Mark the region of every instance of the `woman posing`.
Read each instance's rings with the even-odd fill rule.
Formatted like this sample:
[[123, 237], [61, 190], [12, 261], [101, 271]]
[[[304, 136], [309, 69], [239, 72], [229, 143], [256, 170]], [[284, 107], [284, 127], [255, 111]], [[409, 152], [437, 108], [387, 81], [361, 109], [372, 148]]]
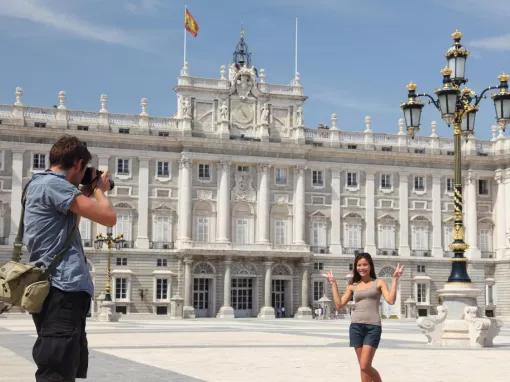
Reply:
[[355, 348], [359, 364], [362, 382], [382, 382], [381, 378], [378, 372], [372, 365], [373, 358], [380, 341], [381, 333], [381, 321], [379, 308], [381, 294], [389, 304], [394, 305], [396, 298], [398, 281], [402, 274], [404, 267], [398, 264], [392, 277], [391, 291], [389, 290], [384, 280], [377, 279], [372, 258], [369, 253], [360, 253], [355, 257], [352, 277], [343, 295], [339, 294], [336, 281], [331, 271], [326, 276], [332, 288], [333, 298], [338, 311], [349, 302], [354, 294], [354, 306], [351, 312], [351, 322], [349, 330], [350, 346]]

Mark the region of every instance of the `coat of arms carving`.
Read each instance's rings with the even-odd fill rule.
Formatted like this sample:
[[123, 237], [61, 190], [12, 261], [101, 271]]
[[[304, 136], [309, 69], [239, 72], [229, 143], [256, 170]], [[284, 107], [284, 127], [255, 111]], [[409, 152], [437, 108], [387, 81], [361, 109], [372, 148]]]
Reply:
[[255, 202], [256, 198], [256, 192], [252, 185], [252, 178], [250, 174], [242, 173], [236, 173], [234, 178], [235, 180], [235, 184], [232, 190], [232, 196], [231, 194], [233, 200], [238, 201]]

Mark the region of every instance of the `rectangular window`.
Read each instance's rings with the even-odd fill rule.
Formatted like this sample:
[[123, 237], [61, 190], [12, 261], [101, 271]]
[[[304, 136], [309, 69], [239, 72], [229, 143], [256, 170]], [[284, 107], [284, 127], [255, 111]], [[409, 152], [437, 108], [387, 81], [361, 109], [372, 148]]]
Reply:
[[414, 179], [414, 190], [417, 191], [424, 191], [425, 189], [424, 181], [424, 177], [422, 176], [415, 176]]
[[235, 239], [237, 244], [247, 244], [248, 242], [248, 221], [249, 220], [240, 218], [241, 219], [236, 219], [235, 226], [236, 227], [235, 234]]
[[123, 278], [119, 277], [120, 278], [115, 278], [115, 298], [119, 300], [123, 299], [127, 299], [127, 278]]
[[350, 187], [357, 187], [358, 185], [357, 173], [355, 172], [347, 172], [347, 186]]
[[[132, 233], [132, 226], [131, 215], [125, 213], [117, 214], [117, 220], [116, 224], [113, 228], [113, 232], [114, 236], [123, 235], [123, 239], [128, 242], [131, 241]], [[127, 245], [130, 243], [124, 243]]]
[[446, 188], [447, 192], [453, 192], [454, 188], [454, 185], [453, 178], [447, 178], [446, 181]]
[[168, 298], [168, 279], [164, 278], [166, 279], [157, 279], [156, 282], [156, 299], [159, 300], [167, 300]]
[[422, 265], [418, 264], [417, 267], [417, 272], [420, 273], [425, 273], [425, 265]]
[[170, 216], [154, 216], [153, 235], [153, 241], [160, 243], [166, 243], [170, 242]]
[[79, 227], [80, 235], [82, 239], [83, 242], [90, 243], [90, 244], [84, 246], [91, 246], [91, 222], [90, 220], [83, 217], [81, 217]]
[[488, 180], [484, 179], [479, 179], [478, 182], [478, 189], [479, 195], [488, 195], [489, 193], [489, 191]]
[[275, 183], [278, 185], [286, 185], [287, 183], [287, 169], [285, 168], [275, 168]]
[[346, 223], [344, 227], [345, 227], [344, 238], [345, 241], [344, 246], [348, 248], [352, 248], [357, 249], [361, 248], [361, 226], [360, 224], [356, 224]]
[[163, 137], [167, 137], [169, 136], [169, 132], [163, 131], [159, 131], [158, 134], [158, 136]]
[[327, 246], [326, 229], [326, 224], [323, 222], [313, 222], [312, 225], [312, 241], [311, 246], [323, 247]]
[[46, 127], [46, 123], [44, 122], [34, 122], [34, 127], [40, 128], [44, 128]]
[[322, 281], [314, 281], [313, 286], [313, 297], [314, 301], [317, 301], [324, 296], [324, 282]]
[[286, 243], [286, 222], [282, 220], [275, 220], [275, 244], [278, 245], [285, 245]]
[[487, 284], [487, 305], [494, 305], [494, 287], [495, 286]]
[[318, 170], [313, 170], [312, 173], [312, 185], [317, 187], [321, 187], [324, 185], [323, 172], [324, 171]]
[[46, 166], [46, 159], [45, 161], [46, 155], [44, 154], [36, 153], [34, 154], [33, 155], [33, 170], [45, 170]]
[[119, 266], [127, 266], [127, 258], [123, 257], [117, 257], [116, 260], [116, 265]]
[[412, 249], [417, 250], [427, 250], [429, 249], [428, 236], [428, 231], [427, 227], [421, 226], [413, 226], [412, 229]]
[[197, 241], [200, 242], [208, 242], [208, 217], [198, 217], [197, 220]]
[[128, 128], [119, 128], [119, 133], [122, 134], [128, 134], [130, 133], [130, 129]]
[[249, 173], [249, 166], [241, 165], [239, 165], [237, 169], [238, 172], [247, 173]]
[[387, 152], [391, 152], [392, 151], [392, 147], [390, 146], [382, 146], [381, 151]]
[[319, 270], [319, 271], [324, 269], [324, 263], [322, 262], [314, 262], [314, 270]]
[[129, 163], [129, 159], [126, 159], [118, 158], [117, 163], [117, 174], [120, 175], [128, 175], [130, 174]]
[[167, 265], [167, 259], [163, 259], [159, 258], [161, 259], [157, 259], [157, 266], [160, 267], [166, 267]]
[[199, 164], [198, 167], [198, 176], [200, 180], [210, 180], [210, 168], [209, 164]]
[[347, 148], [352, 150], [356, 150], [357, 149], [357, 145], [353, 144], [348, 144]]
[[485, 228], [481, 228], [479, 231], [479, 247], [482, 252], [491, 252], [492, 250], [492, 231], [489, 229]]
[[78, 125], [77, 128], [78, 131], [87, 131], [89, 130], [89, 126], [82, 125]]
[[395, 249], [395, 229], [393, 225], [380, 225], [379, 228], [379, 248], [384, 249]]
[[443, 248], [448, 251], [449, 249], [449, 243], [450, 245], [453, 241], [453, 226], [449, 225], [445, 226], [444, 227], [444, 244]]
[[427, 303], [427, 294], [426, 296], [427, 289], [427, 285], [424, 283], [417, 283], [417, 303]]
[[169, 162], [167, 161], [158, 161], [157, 164], [157, 176], [160, 177], [169, 177]]
[[391, 189], [391, 175], [389, 174], [381, 174], [381, 188], [384, 189]]

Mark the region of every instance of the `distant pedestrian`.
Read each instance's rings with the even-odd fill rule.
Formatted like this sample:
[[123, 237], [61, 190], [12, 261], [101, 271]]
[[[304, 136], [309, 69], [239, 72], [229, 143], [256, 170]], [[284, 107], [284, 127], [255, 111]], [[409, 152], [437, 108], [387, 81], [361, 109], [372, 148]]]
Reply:
[[354, 295], [354, 304], [351, 315], [351, 324], [349, 330], [350, 346], [354, 347], [358, 360], [362, 382], [382, 382], [381, 377], [377, 370], [371, 365], [381, 337], [382, 330], [379, 308], [381, 294], [389, 305], [394, 305], [396, 298], [398, 281], [402, 274], [404, 267], [398, 264], [392, 277], [391, 291], [383, 280], [377, 280], [372, 257], [367, 253], [360, 253], [355, 257], [352, 277], [343, 295], [339, 294], [336, 281], [331, 271], [326, 276], [331, 286], [336, 309], [339, 310], [349, 302]]

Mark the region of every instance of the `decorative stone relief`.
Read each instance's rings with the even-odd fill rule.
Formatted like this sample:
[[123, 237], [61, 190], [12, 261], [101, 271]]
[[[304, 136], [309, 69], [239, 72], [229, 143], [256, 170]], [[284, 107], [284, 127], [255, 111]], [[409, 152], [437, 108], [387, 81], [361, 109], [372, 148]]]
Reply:
[[447, 316], [447, 308], [442, 305], [438, 305], [437, 310], [438, 314], [436, 315], [418, 318], [417, 323], [418, 327], [422, 330], [423, 334], [427, 337], [428, 343], [435, 346], [440, 344], [440, 339], [443, 332], [443, 325], [445, 320]]
[[236, 262], [232, 264], [232, 275], [241, 276], [256, 276], [256, 269], [254, 265], [250, 263], [240, 262]]
[[209, 200], [207, 201], [213, 200], [213, 194], [212, 190], [199, 190], [201, 189], [197, 190], [197, 198], [200, 200]]
[[235, 184], [232, 190], [232, 198], [234, 201], [238, 201], [255, 202], [256, 198], [256, 192], [252, 185], [252, 176], [249, 174], [236, 172], [234, 178]]

